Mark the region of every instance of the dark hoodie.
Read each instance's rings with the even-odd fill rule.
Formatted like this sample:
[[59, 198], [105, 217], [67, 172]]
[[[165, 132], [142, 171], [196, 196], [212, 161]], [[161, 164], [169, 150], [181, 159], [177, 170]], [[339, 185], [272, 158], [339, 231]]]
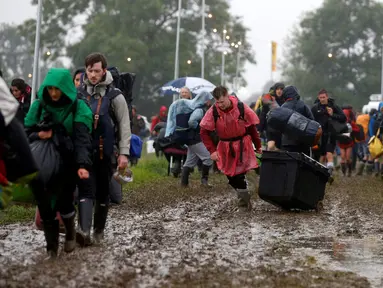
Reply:
[[284, 102], [284, 101], [283, 97], [277, 97], [276, 95], [276, 91], [279, 87], [280, 88], [284, 89], [285, 85], [282, 83], [277, 83], [270, 87], [269, 93], [263, 96], [262, 97], [262, 111], [260, 115], [259, 114], [260, 123], [257, 128], [260, 132], [268, 130], [267, 129], [267, 124], [266, 117], [270, 110], [280, 107]]
[[[283, 97], [285, 101], [285, 102], [281, 107], [290, 109], [299, 113], [309, 119], [314, 120], [314, 117], [310, 109], [300, 98], [299, 92], [295, 86], [288, 86], [284, 89], [282, 98]], [[284, 134], [283, 133], [282, 140], [282, 146], [300, 146], [301, 144], [297, 141], [289, 138]], [[307, 152], [305, 151], [299, 151], [302, 152]]]
[[[328, 104], [323, 106], [317, 98], [315, 102], [314, 101], [314, 105], [311, 110], [311, 111], [316, 121], [321, 125], [323, 130], [323, 134], [327, 134], [328, 132], [328, 122], [329, 118], [330, 118], [341, 123], [347, 122], [346, 121], [346, 117], [343, 112], [341, 108], [335, 104], [335, 100], [331, 98], [328, 99]], [[331, 108], [333, 110], [333, 114], [334, 115], [330, 116], [327, 111], [327, 107]]]

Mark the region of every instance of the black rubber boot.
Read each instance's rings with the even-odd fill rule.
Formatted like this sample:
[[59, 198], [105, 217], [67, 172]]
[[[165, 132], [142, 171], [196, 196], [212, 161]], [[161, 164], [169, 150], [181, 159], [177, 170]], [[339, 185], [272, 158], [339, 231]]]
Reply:
[[204, 187], [208, 188], [212, 188], [212, 187], [208, 182], [209, 176], [210, 166], [202, 165], [201, 176], [201, 185]]
[[365, 165], [367, 163], [363, 162], [360, 162], [357, 168], [357, 174], [355, 175], [362, 176], [364, 171]]
[[344, 176], [346, 176], [347, 168], [347, 164], [345, 163], [341, 163], [341, 170]]
[[375, 177], [378, 177], [380, 173], [380, 163], [378, 162], [374, 162], [374, 167]]
[[181, 182], [181, 186], [184, 187], [188, 187], [189, 183], [189, 177], [191, 170], [191, 168], [189, 167], [184, 166], [182, 170]]
[[380, 174], [382, 181], [383, 179], [383, 164], [381, 164], [380, 167]]
[[89, 246], [92, 244], [90, 235], [91, 231], [93, 214], [93, 200], [91, 199], [81, 199], [79, 202], [78, 208], [79, 212], [78, 219], [78, 226], [76, 234], [76, 242], [82, 247]]
[[72, 217], [68, 218], [62, 218], [65, 228], [65, 236], [64, 251], [67, 253], [74, 251], [76, 244], [75, 237], [76, 233], [75, 226], [75, 213]]
[[106, 223], [106, 221], [108, 213], [108, 204], [102, 204], [97, 201], [96, 202], [94, 216], [94, 233], [93, 235], [95, 244], [100, 244], [104, 237], [104, 231]]
[[45, 220], [44, 223], [44, 233], [47, 245], [46, 247], [48, 255], [48, 257], [44, 260], [53, 260], [57, 257], [58, 253], [59, 239], [59, 221], [56, 219], [52, 220]]
[[353, 166], [352, 162], [348, 162], [347, 165], [348, 171], [347, 176], [350, 177], [352, 176], [352, 170]]
[[368, 176], [369, 175], [371, 176], [373, 172], [374, 167], [374, 163], [372, 161], [368, 161], [366, 168], [366, 172]]

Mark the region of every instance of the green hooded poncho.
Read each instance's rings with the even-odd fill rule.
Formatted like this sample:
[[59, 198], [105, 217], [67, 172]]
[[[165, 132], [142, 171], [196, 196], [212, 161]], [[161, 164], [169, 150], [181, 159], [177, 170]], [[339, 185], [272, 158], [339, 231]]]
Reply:
[[[83, 123], [88, 127], [90, 132], [92, 131], [93, 115], [91, 110], [85, 102], [81, 100], [77, 100], [77, 110], [73, 118], [73, 113], [70, 113], [63, 123], [63, 119], [71, 108], [74, 102], [77, 98], [77, 91], [72, 80], [72, 77], [69, 70], [61, 68], [50, 68], [46, 77], [38, 92], [38, 101], [34, 101], [25, 119], [25, 127], [28, 128], [37, 125], [43, 118], [46, 111], [52, 113], [52, 117], [54, 122], [63, 124], [69, 134], [72, 134], [74, 122]], [[52, 86], [60, 89], [63, 93], [62, 97], [66, 97], [68, 99], [63, 99], [63, 103], [68, 103], [63, 105], [55, 105], [50, 99], [50, 97], [46, 88]], [[39, 105], [45, 105], [39, 118], [38, 116]]]

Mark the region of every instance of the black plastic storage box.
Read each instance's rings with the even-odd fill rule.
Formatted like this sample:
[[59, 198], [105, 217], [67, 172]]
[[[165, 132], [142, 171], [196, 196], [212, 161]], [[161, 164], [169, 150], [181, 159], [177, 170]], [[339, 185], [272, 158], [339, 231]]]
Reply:
[[260, 198], [284, 209], [298, 209], [305, 210], [318, 209], [318, 203], [323, 200], [325, 191], [326, 183], [328, 182], [330, 175], [327, 168], [318, 162], [303, 153], [299, 153], [282, 151], [264, 151], [262, 157], [262, 162], [260, 175], [259, 192]]

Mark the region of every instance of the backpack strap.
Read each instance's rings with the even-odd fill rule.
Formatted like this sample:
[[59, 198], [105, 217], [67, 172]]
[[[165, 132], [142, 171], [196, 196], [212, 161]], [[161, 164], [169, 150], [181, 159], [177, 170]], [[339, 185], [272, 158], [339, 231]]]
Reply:
[[213, 105], [213, 109], [212, 107], [213, 111], [214, 122], [216, 125], [216, 123], [219, 118], [220, 117], [217, 109], [215, 105]]
[[238, 101], [238, 102], [237, 106], [240, 113], [239, 118], [237, 119], [241, 120], [245, 120], [245, 112], [244, 103], [242, 101]]
[[[240, 113], [238, 120], [245, 120], [245, 112], [244, 103], [242, 101], [238, 101], [238, 102], [237, 106]], [[219, 118], [220, 117], [217, 109], [215, 105], [213, 105], [213, 114], [214, 122], [216, 123]]]

